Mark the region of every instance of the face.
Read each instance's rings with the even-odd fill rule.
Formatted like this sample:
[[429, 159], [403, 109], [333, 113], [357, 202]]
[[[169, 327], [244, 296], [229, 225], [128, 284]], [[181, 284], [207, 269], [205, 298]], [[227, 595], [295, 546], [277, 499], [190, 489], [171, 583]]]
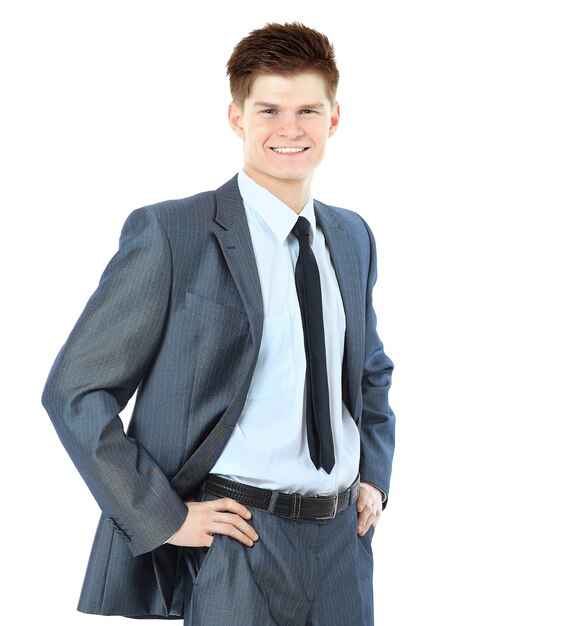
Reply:
[[256, 181], [271, 190], [273, 185], [287, 183], [309, 185], [314, 171], [324, 156], [328, 139], [334, 134], [339, 122], [339, 106], [330, 102], [323, 77], [316, 72], [304, 72], [288, 78], [277, 75], [260, 75], [255, 78], [249, 95], [240, 108], [233, 102], [229, 108], [229, 120], [234, 131], [244, 142], [244, 170]]

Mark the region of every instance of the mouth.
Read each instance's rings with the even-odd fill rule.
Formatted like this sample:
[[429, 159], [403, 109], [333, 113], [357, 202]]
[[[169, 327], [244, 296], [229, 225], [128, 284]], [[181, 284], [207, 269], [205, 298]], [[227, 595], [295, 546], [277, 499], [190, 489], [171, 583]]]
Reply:
[[303, 152], [309, 149], [308, 147], [271, 147], [270, 149], [276, 153], [281, 154], [298, 154]]

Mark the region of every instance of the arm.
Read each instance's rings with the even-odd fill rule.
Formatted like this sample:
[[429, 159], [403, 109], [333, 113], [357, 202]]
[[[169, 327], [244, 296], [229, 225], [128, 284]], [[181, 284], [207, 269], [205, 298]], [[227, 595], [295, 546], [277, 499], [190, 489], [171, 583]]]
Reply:
[[119, 250], [107, 267], [98, 286], [57, 358], [48, 378], [42, 399], [62, 442], [104, 513], [118, 532], [125, 536], [134, 555], [150, 551], [164, 542], [182, 525], [187, 513], [186, 506], [175, 492], [164, 474], [140, 443], [125, 434], [119, 414], [133, 394], [147, 370], [159, 343], [166, 318], [171, 284], [171, 254], [166, 233], [152, 209], [140, 209], [129, 216], [122, 231]]

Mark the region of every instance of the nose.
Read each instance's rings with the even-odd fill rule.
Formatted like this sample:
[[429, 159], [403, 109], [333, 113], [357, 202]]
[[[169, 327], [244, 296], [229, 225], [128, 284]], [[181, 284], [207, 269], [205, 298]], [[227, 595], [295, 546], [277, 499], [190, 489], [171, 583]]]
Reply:
[[293, 115], [282, 118], [280, 127], [278, 129], [278, 134], [283, 137], [292, 140], [298, 139], [300, 137], [304, 134], [304, 130], [300, 127], [298, 116]]

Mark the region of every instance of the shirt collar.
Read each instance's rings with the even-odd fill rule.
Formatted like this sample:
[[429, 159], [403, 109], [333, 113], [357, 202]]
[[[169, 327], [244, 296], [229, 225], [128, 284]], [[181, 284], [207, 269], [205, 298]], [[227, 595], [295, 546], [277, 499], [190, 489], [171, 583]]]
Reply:
[[313, 199], [311, 194], [299, 215], [270, 192], [250, 178], [243, 170], [238, 173], [238, 186], [246, 208], [252, 211], [262, 219], [272, 232], [280, 243], [284, 243], [299, 217], [304, 217], [311, 223], [311, 242], [314, 236], [316, 222]]

